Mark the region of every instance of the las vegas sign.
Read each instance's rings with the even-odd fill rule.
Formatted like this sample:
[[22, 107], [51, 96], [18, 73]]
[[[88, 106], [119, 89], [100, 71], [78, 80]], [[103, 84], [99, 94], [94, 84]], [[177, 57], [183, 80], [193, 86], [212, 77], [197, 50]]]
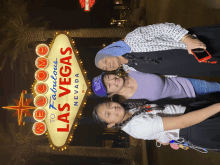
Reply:
[[35, 96], [34, 103], [37, 108], [33, 114], [36, 122], [33, 126], [33, 131], [36, 135], [40, 135], [46, 132], [50, 140], [51, 145], [50, 146], [54, 148], [65, 149], [70, 139], [71, 140], [74, 129], [77, 125], [77, 121], [76, 119], [80, 117], [83, 106], [86, 104], [86, 100], [87, 96], [91, 93], [90, 86], [91, 83], [87, 80], [86, 75], [86, 71], [83, 69], [82, 62], [79, 58], [78, 52], [74, 46], [74, 41], [69, 39], [68, 32], [57, 32], [49, 48], [46, 44], [39, 44], [36, 48], [36, 52], [39, 57], [36, 59], [35, 64], [38, 69], [35, 73], [35, 82], [33, 85], [32, 90]]

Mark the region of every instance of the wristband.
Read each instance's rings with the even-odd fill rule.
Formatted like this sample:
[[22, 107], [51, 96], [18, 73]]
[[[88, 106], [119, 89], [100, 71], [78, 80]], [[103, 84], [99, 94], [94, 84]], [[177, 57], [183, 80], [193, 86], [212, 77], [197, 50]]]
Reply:
[[185, 34], [187, 35], [183, 36], [181, 40], [182, 42], [187, 38], [191, 36], [190, 34]]

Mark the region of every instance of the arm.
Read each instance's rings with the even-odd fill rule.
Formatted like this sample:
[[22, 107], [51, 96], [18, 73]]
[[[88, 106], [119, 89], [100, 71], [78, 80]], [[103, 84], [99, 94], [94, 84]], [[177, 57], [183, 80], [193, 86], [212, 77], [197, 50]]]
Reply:
[[166, 36], [168, 38], [170, 38], [178, 42], [188, 33], [188, 31], [180, 26], [181, 25], [176, 25], [172, 23], [163, 23], [165, 24], [160, 23], [162, 24], [157, 24], [141, 27], [137, 28], [133, 31], [131, 32], [126, 36], [124, 41], [126, 42], [130, 39], [137, 38], [135, 39], [146, 40], [151, 40], [155, 38], [158, 38]]
[[145, 41], [150, 41], [155, 39], [158, 38], [166, 39], [170, 41], [171, 40], [178, 42], [182, 41], [187, 47], [188, 53], [191, 54], [192, 54], [191, 50], [197, 48], [201, 48], [206, 49], [206, 47], [204, 43], [188, 34], [188, 30], [187, 30], [183, 28], [179, 25], [176, 25], [172, 23], [166, 23], [164, 24], [160, 23], [162, 24], [157, 24], [141, 27], [137, 28], [133, 31], [127, 34], [127, 35], [124, 40], [124, 42], [128, 44], [131, 48], [131, 45], [136, 45], [136, 43], [140, 43], [141, 44], [147, 42]]
[[164, 143], [160, 142], [157, 138], [156, 141], [157, 142], [163, 145], [169, 145], [171, 143], [167, 142], [169, 143]]
[[218, 103], [213, 105], [212, 105], [208, 107], [204, 108], [200, 110], [195, 111], [185, 114], [181, 116], [175, 117], [162, 117], [163, 124], [164, 128], [164, 132], [165, 131], [176, 129], [180, 129], [188, 127], [199, 123], [210, 117], [215, 114], [219, 112], [220, 112], [220, 103]]

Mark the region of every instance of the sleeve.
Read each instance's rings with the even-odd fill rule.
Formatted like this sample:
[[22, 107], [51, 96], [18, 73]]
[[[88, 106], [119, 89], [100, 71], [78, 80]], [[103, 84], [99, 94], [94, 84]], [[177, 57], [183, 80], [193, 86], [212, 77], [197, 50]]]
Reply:
[[161, 132], [164, 132], [164, 129], [162, 119], [160, 116], [154, 115], [146, 115], [142, 116], [142, 115], [134, 118], [122, 129], [126, 132], [131, 136], [138, 139], [148, 140], [152, 140], [160, 138], [160, 136], [159, 138]]
[[178, 42], [182, 39], [182, 37], [186, 35], [188, 32], [189, 31], [183, 28], [179, 25], [176, 25], [172, 23], [163, 23], [165, 24], [160, 23], [162, 24], [157, 24], [146, 26], [140, 27], [131, 32], [126, 36], [124, 41], [129, 44], [129, 40], [134, 40], [134, 38], [140, 42], [147, 40], [151, 40], [155, 38], [167, 38], [172, 39]]

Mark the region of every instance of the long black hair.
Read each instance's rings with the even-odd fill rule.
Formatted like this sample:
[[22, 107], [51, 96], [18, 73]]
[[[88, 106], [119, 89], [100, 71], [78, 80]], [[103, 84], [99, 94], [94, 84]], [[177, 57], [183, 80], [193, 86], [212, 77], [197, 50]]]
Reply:
[[[131, 117], [120, 123], [116, 124], [113, 128], [117, 128], [116, 127], [120, 128], [126, 125], [133, 117], [145, 112], [147, 112], [153, 110], [164, 110], [165, 107], [162, 105], [158, 105], [154, 107], [147, 107], [143, 105], [146, 105], [147, 101], [147, 100], [143, 101], [132, 101], [134, 102], [130, 101], [125, 103], [118, 103], [126, 110], [124, 111], [129, 111], [131, 109], [136, 108], [139, 110], [135, 112]], [[99, 124], [104, 127], [107, 127], [108, 123], [107, 123], [101, 119], [99, 117], [97, 111], [99, 107], [105, 103], [107, 102], [103, 102], [104, 103], [101, 103], [96, 106], [95, 107], [93, 111], [93, 117], [95, 121]], [[106, 101], [108, 102], [110, 101]]]

